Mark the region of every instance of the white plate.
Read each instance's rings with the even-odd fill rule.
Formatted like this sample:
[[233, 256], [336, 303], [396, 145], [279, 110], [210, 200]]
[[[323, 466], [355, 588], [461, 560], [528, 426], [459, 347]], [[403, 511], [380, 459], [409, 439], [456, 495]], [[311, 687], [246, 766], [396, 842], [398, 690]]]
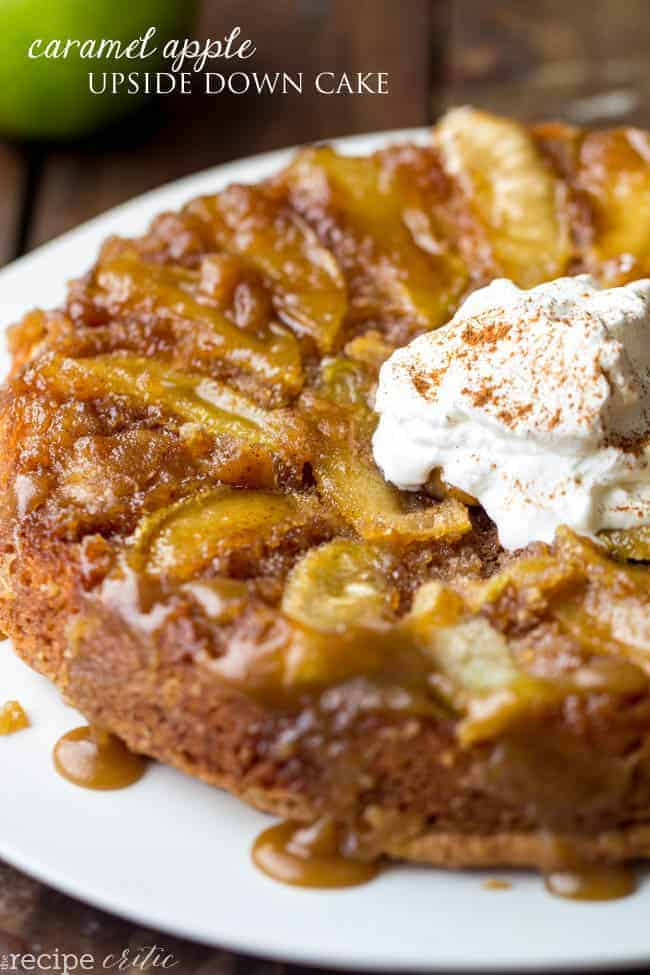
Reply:
[[[269, 820], [236, 800], [165, 767], [154, 765], [140, 783], [119, 793], [95, 793], [75, 788], [53, 773], [51, 747], [60, 734], [81, 722], [78, 714], [64, 705], [54, 687], [23, 665], [4, 643], [0, 648], [0, 701], [16, 697], [26, 706], [34, 725], [28, 730], [0, 740], [3, 795], [0, 805], [0, 857], [74, 896], [147, 925], [215, 945], [298, 962], [369, 969], [434, 971], [583, 968], [642, 963], [650, 958], [650, 884], [644, 883], [636, 895], [621, 901], [591, 904], [557, 900], [546, 894], [539, 878], [531, 873], [453, 872], [395, 866], [364, 887], [332, 892], [294, 889], [274, 883], [251, 867], [248, 851], [255, 836]], [[62, 300], [64, 279], [86, 269], [108, 233], [139, 233], [158, 210], [177, 207], [196, 194], [216, 190], [232, 180], [255, 181], [275, 171], [291, 154], [283, 151], [221, 167], [172, 184], [124, 205], [34, 252], [0, 272], [0, 326], [16, 320], [29, 305], [49, 306]], [[427, 139], [425, 130], [352, 138], [339, 144], [347, 150], [364, 153], [397, 138]], [[492, 874], [512, 880], [512, 889], [500, 892], [483, 890], [482, 881]]]

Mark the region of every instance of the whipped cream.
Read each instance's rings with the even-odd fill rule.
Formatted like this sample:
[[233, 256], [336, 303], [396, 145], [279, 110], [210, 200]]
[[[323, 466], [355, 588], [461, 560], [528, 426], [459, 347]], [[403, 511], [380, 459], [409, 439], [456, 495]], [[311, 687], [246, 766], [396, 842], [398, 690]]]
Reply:
[[624, 529], [650, 523], [650, 280], [640, 280], [619, 288], [603, 289], [588, 275], [562, 278], [524, 291], [503, 278], [471, 294], [448, 324], [394, 352], [381, 369], [376, 403], [380, 419], [373, 441], [374, 458], [388, 480], [406, 491], [420, 488], [436, 468], [445, 482], [475, 497], [496, 524], [501, 544], [508, 549], [520, 548], [534, 540], [550, 542], [561, 523], [592, 537], [602, 529]]

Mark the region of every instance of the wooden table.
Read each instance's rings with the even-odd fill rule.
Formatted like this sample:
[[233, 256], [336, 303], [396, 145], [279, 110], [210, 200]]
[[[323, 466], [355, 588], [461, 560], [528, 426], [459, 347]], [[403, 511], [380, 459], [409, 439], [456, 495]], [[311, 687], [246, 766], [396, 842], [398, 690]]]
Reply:
[[[427, 124], [448, 105], [470, 102], [524, 118], [557, 117], [579, 124], [638, 124], [650, 127], [650, 102], [647, 60], [650, 38], [647, 0], [515, 0], [487, 3], [475, 0], [249, 0], [205, 0], [199, 30], [201, 36], [222, 37], [235, 23], [257, 43], [258, 53], [246, 70], [297, 72], [388, 71], [389, 95], [327, 96], [309, 92], [302, 95], [191, 97], [163, 99], [135, 118], [81, 144], [20, 146], [0, 143], [0, 263], [6, 262], [106, 209], [162, 183], [221, 162], [290, 144], [350, 133]], [[260, 975], [287, 967], [213, 951], [136, 927], [69, 899], [0, 863], [0, 956], [3, 950], [90, 952], [99, 957], [147, 944], [156, 944], [175, 954], [178, 975], [215, 975], [228, 972]]]

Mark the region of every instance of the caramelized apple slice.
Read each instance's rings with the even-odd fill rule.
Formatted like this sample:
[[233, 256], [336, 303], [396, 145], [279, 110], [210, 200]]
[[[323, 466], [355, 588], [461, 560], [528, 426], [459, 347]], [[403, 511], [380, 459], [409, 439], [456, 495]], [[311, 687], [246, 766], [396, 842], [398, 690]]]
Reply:
[[[331, 403], [330, 413], [323, 416], [319, 426], [326, 439], [325, 446], [313, 466], [315, 478], [322, 497], [348, 522], [362, 538], [373, 542], [386, 541], [401, 545], [439, 539], [454, 541], [472, 528], [466, 507], [459, 501], [451, 499], [412, 511], [404, 511], [401, 493], [386, 481], [364, 449], [372, 435], [377, 419], [369, 404], [373, 378], [367, 367], [344, 357], [324, 361], [316, 386], [318, 396]], [[311, 411], [312, 415], [318, 413], [322, 403], [316, 400]]]
[[237, 327], [214, 306], [197, 300], [199, 273], [177, 267], [162, 266], [144, 262], [126, 249], [113, 257], [109, 249], [107, 256], [98, 264], [90, 290], [94, 302], [115, 317], [153, 315], [179, 323], [188, 324], [197, 331], [215, 359], [224, 360], [236, 370], [251, 373], [266, 383], [277, 383], [288, 395], [300, 391], [303, 379], [299, 348], [296, 339], [286, 328], [274, 323], [268, 324], [267, 333], [263, 338]]
[[650, 669], [650, 599], [647, 594], [642, 600], [632, 594], [611, 600], [607, 598], [605, 590], [600, 588], [589, 591], [589, 599], [582, 595], [576, 595], [555, 606], [553, 615], [559, 621], [564, 632], [569, 633], [580, 646], [590, 653], [610, 655], [628, 660], [645, 669], [647, 674]]
[[647, 133], [632, 128], [588, 133], [581, 144], [575, 181], [577, 188], [586, 193], [593, 210], [594, 239], [590, 249], [591, 261], [596, 271], [602, 262], [614, 261], [612, 269], [605, 267], [604, 276], [608, 284], [616, 284], [646, 275], [650, 266], [650, 140]]
[[556, 599], [575, 588], [582, 586], [585, 576], [584, 569], [575, 561], [558, 558], [552, 551], [546, 550], [534, 555], [517, 559], [502, 571], [494, 575], [485, 582], [466, 581], [463, 594], [469, 608], [474, 612], [489, 610], [490, 614], [498, 613], [501, 599], [505, 601], [505, 616], [511, 615], [511, 600], [516, 593], [519, 610], [518, 614], [522, 622], [530, 615], [535, 620]]
[[360, 626], [376, 623], [390, 615], [398, 601], [395, 589], [388, 580], [389, 559], [378, 549], [358, 541], [338, 539], [311, 551], [299, 561], [288, 578], [282, 604], [284, 613], [296, 622], [323, 632], [344, 632], [348, 626]]
[[501, 732], [524, 714], [539, 712], [558, 702], [567, 693], [561, 684], [542, 680], [524, 672], [515, 664], [505, 639], [484, 618], [478, 617], [449, 628], [442, 628], [433, 640], [431, 653], [438, 673], [445, 679], [439, 683], [432, 679], [432, 685], [439, 688], [448, 684], [452, 688], [450, 702], [465, 715], [458, 729], [459, 740], [465, 746], [498, 736]]
[[552, 549], [534, 556], [518, 560], [483, 584], [468, 584], [463, 591], [468, 607], [474, 612], [489, 613], [491, 619], [512, 621], [514, 604], [518, 628], [524, 633], [527, 626], [533, 628], [542, 619], [559, 626], [587, 655], [601, 654], [632, 662], [650, 673], [650, 574], [645, 568], [623, 564], [607, 557], [602, 548], [562, 527], [558, 532]]
[[279, 543], [288, 530], [308, 523], [317, 514], [312, 500], [265, 491], [235, 490], [224, 488], [203, 493], [182, 501], [143, 519], [136, 532], [131, 557], [136, 568], [179, 581], [189, 580], [208, 564], [233, 552], [241, 559], [246, 551], [258, 556], [265, 548]]
[[437, 582], [426, 584], [416, 593], [411, 611], [401, 624], [413, 642], [427, 654], [433, 666], [429, 681], [431, 687], [457, 712], [464, 716], [457, 730], [461, 743], [467, 745], [495, 737], [516, 719], [527, 712], [543, 709], [558, 701], [565, 691], [563, 685], [541, 680], [526, 673], [515, 662], [505, 638], [483, 617], [464, 618], [463, 600], [455, 593]]
[[619, 558], [630, 561], [650, 562], [650, 526], [646, 525], [631, 529], [604, 532], [598, 537], [611, 554]]
[[247, 186], [232, 186], [220, 194], [192, 201], [187, 210], [208, 224], [218, 246], [241, 257], [261, 273], [272, 289], [275, 305], [281, 318], [300, 334], [305, 333], [313, 337], [322, 355], [332, 350], [341, 328], [346, 309], [346, 287], [342, 273], [332, 253], [322, 246], [315, 234], [301, 219], [259, 187]]
[[377, 422], [377, 417], [371, 405], [376, 375], [371, 367], [343, 356], [322, 360], [319, 373], [313, 380], [310, 387], [302, 393], [299, 402], [299, 413], [312, 427], [316, 427], [326, 440], [336, 445], [343, 444], [349, 449], [366, 451]]
[[351, 415], [351, 411], [364, 412], [376, 423], [376, 418], [371, 409], [369, 403], [373, 380], [370, 372], [363, 364], [342, 356], [323, 360], [321, 364], [320, 373], [315, 383], [315, 388], [319, 394], [342, 408], [347, 415]]
[[581, 646], [591, 653], [603, 653], [630, 660], [650, 673], [650, 574], [644, 567], [622, 564], [609, 558], [594, 544], [564, 529], [558, 535], [556, 546], [559, 559], [574, 565], [576, 573], [582, 574], [583, 584], [550, 607], [553, 615]]
[[174, 370], [155, 360], [114, 354], [82, 359], [55, 357], [42, 361], [38, 370], [51, 386], [64, 395], [73, 394], [81, 399], [99, 398], [111, 394], [129, 397], [139, 404], [155, 406], [216, 436], [224, 435], [244, 443], [263, 446], [291, 457], [304, 442], [304, 431], [299, 421], [290, 411], [282, 409], [268, 411], [259, 407], [246, 397], [226, 385], [207, 378]]
[[565, 273], [570, 254], [568, 231], [560, 215], [558, 200], [560, 185], [537, 150], [531, 137], [523, 127], [514, 122], [466, 107], [452, 110], [444, 117], [434, 131], [448, 169], [456, 177], [467, 196], [478, 220], [484, 227], [492, 250], [497, 272], [509, 278], [522, 287], [530, 287]]
[[249, 605], [235, 625], [236, 638], [227, 642], [222, 656], [210, 662], [211, 669], [266, 705], [277, 708], [304, 709], [307, 695], [320, 696], [323, 691], [333, 690], [331, 701], [336, 702], [336, 686], [354, 680], [353, 694], [361, 710], [385, 712], [394, 709], [401, 713], [435, 715], [449, 717], [449, 711], [427, 690], [426, 678], [432, 664], [412, 644], [405, 640], [403, 630], [384, 622], [372, 626], [351, 624], [334, 633], [306, 626], [267, 606]]
[[344, 351], [349, 358], [369, 366], [377, 373], [383, 363], [393, 352], [395, 347], [384, 340], [383, 336], [375, 330], [370, 330], [346, 343]]
[[285, 174], [294, 206], [303, 213], [347, 272], [353, 317], [382, 320], [398, 317], [408, 320], [410, 331], [436, 327], [449, 318], [454, 304], [466, 287], [467, 273], [462, 261], [448, 250], [432, 225], [432, 205], [414, 179], [410, 180], [404, 167], [384, 165], [380, 155], [364, 158], [344, 157], [325, 147], [302, 151]]
[[398, 544], [436, 540], [454, 541], [472, 528], [466, 507], [455, 499], [449, 499], [422, 509], [408, 512], [402, 509], [399, 492], [385, 481], [376, 467], [353, 451], [343, 446], [332, 445], [315, 464], [314, 472], [321, 494], [364, 539], [375, 542], [388, 541]]

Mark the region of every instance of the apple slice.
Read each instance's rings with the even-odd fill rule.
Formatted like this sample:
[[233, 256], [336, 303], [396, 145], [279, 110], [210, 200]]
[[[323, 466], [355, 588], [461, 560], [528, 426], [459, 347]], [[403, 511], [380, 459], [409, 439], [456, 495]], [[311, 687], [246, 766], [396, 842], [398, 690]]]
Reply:
[[[417, 170], [406, 162], [400, 165], [389, 155], [380, 153], [362, 158], [341, 156], [328, 147], [303, 150], [281, 178], [286, 184], [291, 203], [313, 228], [321, 240], [333, 253], [346, 274], [349, 290], [349, 312], [352, 322], [382, 323], [382, 333], [397, 327], [400, 342], [419, 331], [437, 327], [449, 318], [467, 285], [467, 269], [458, 254], [451, 250], [435, 222], [436, 196], [431, 186], [424, 186]], [[430, 171], [435, 171], [436, 161], [432, 153]]]
[[456, 179], [467, 198], [476, 221], [483, 229], [491, 252], [495, 273], [509, 278], [522, 287], [530, 287], [565, 273], [570, 255], [570, 244], [567, 224], [558, 205], [562, 186], [537, 150], [529, 133], [518, 124], [481, 111], [465, 107], [450, 111], [433, 131], [447, 169]]
[[259, 187], [233, 185], [220, 194], [197, 199], [188, 205], [188, 212], [203, 222], [219, 247], [237, 256], [261, 274], [272, 294], [274, 305], [282, 321], [298, 333], [311, 335], [322, 354], [333, 350], [346, 313], [346, 285], [341, 271], [332, 253], [321, 245], [315, 234], [299, 216]]
[[178, 371], [153, 359], [114, 354], [78, 359], [55, 356], [44, 359], [34, 367], [49, 389], [64, 397], [71, 396], [85, 401], [113, 396], [124, 397], [140, 407], [154, 407], [177, 419], [181, 433], [191, 437], [194, 427], [218, 439], [225, 438], [243, 448], [262, 449], [299, 473], [310, 455], [306, 427], [300, 418], [287, 409], [266, 410], [226, 384], [197, 374]]
[[265, 491], [234, 490], [229, 488], [216, 488], [180, 501], [143, 518], [135, 533], [131, 560], [136, 569], [180, 581], [190, 580], [215, 559], [225, 559], [233, 552], [248, 552], [259, 555], [266, 546], [274, 548], [280, 545], [287, 532], [313, 522], [317, 515], [317, 506], [313, 500]]
[[603, 277], [606, 283], [612, 285], [647, 275], [650, 265], [650, 139], [646, 133], [632, 128], [588, 133], [581, 144], [575, 186], [587, 195], [592, 211], [593, 239], [587, 255], [587, 263], [598, 273], [602, 273], [601, 265], [605, 265]]
[[302, 387], [303, 374], [299, 347], [295, 337], [289, 330], [275, 322], [269, 322], [261, 337], [238, 327], [200, 293], [200, 273], [183, 268], [159, 265], [142, 260], [135, 251], [126, 248], [115, 254], [107, 250], [95, 269], [88, 291], [93, 304], [118, 320], [134, 316], [143, 321], [156, 318], [170, 322], [179, 329], [189, 330], [216, 360], [222, 360], [239, 372], [250, 374], [262, 383], [279, 386], [288, 397], [295, 395]]
[[349, 539], [337, 539], [307, 553], [296, 565], [289, 576], [283, 598], [282, 607], [287, 616], [302, 625], [322, 632], [341, 633], [351, 626], [371, 625], [387, 619], [396, 608], [398, 601], [396, 590], [390, 579], [390, 557], [380, 549], [360, 541]]

